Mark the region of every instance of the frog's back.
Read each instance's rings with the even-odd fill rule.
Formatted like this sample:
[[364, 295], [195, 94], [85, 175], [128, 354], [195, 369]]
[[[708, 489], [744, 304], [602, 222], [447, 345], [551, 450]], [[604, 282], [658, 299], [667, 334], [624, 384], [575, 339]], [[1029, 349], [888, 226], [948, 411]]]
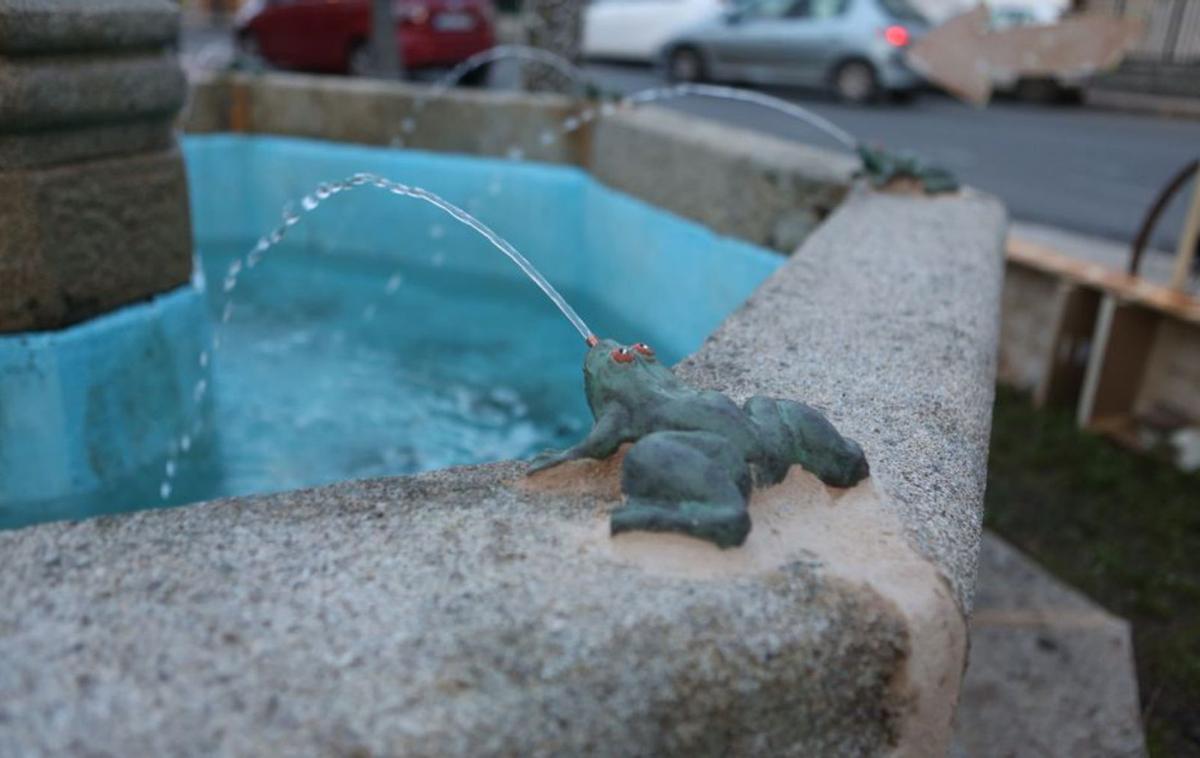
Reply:
[[757, 445], [755, 427], [743, 410], [722, 393], [708, 390], [703, 391], [687, 388], [687, 392], [673, 392], [664, 398], [655, 415], [655, 431], [703, 431], [719, 435], [742, 453], [743, 458], [749, 458]]

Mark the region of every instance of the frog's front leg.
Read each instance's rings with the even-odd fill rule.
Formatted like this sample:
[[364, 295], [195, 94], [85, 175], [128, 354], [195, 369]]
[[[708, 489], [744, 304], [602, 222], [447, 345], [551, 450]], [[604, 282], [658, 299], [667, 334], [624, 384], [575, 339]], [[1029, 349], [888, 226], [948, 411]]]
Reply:
[[598, 460], [606, 458], [615, 453], [623, 442], [631, 441], [635, 438], [629, 433], [628, 417], [624, 410], [614, 406], [606, 411], [600, 416], [587, 436], [573, 447], [563, 451], [549, 450], [543, 451], [531, 459], [528, 473], [532, 474], [568, 461], [589, 458]]

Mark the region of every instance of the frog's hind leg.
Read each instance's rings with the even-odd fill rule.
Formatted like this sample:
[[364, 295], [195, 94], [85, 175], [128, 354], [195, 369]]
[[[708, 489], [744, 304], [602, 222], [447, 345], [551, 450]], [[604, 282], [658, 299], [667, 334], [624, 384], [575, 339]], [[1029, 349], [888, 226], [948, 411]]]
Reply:
[[865, 455], [857, 442], [842, 435], [820, 412], [805, 404], [793, 401], [756, 396], [746, 402], [743, 408], [758, 430], [760, 449], [754, 461], [761, 475], [771, 483], [781, 481], [792, 464], [799, 464], [830, 486], [843, 487], [853, 486], [869, 475], [869, 468]]
[[712, 542], [723, 548], [741, 545], [750, 530], [750, 520], [746, 509], [752, 482], [748, 464], [735, 452], [724, 438], [713, 433], [662, 431], [645, 436], [628, 451], [623, 462], [621, 487], [627, 502], [612, 513], [611, 530], [613, 534], [635, 530], [679, 532]]

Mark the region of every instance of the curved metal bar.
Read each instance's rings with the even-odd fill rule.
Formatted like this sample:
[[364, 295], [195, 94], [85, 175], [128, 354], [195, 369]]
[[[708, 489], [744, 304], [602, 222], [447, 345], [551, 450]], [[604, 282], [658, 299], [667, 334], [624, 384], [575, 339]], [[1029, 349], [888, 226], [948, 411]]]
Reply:
[[1170, 201], [1192, 175], [1196, 174], [1200, 182], [1200, 159], [1194, 159], [1187, 164], [1165, 185], [1147, 211], [1132, 244], [1130, 260], [1127, 269], [1128, 275], [1137, 276], [1144, 250], [1159, 219]]

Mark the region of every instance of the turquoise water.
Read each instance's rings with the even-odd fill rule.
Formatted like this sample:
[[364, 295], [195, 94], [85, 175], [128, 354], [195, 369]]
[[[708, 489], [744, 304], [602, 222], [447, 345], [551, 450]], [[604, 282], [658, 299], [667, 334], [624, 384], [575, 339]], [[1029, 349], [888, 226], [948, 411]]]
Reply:
[[6, 498], [0, 481], [0, 527], [168, 505], [527, 456], [543, 448], [567, 446], [583, 436], [591, 422], [582, 393], [581, 364], [586, 346], [549, 300], [484, 240], [431, 207], [364, 188], [333, 198], [301, 220], [253, 269], [243, 271], [230, 293], [222, 285], [229, 267], [278, 223], [280, 208], [312, 191], [317, 184], [365, 170], [431, 190], [475, 214], [530, 258], [598, 334], [628, 342], [647, 341], [671, 362], [687, 354], [779, 264], [778, 256], [704, 229], [609, 189], [573, 169], [285, 139], [218, 136], [185, 140], [199, 271], [219, 349], [199, 359], [207, 372], [205, 397], [185, 445], [141, 460], [122, 443], [89, 447], [127, 453], [122, 466], [108, 466], [100, 484], [45, 498]]

